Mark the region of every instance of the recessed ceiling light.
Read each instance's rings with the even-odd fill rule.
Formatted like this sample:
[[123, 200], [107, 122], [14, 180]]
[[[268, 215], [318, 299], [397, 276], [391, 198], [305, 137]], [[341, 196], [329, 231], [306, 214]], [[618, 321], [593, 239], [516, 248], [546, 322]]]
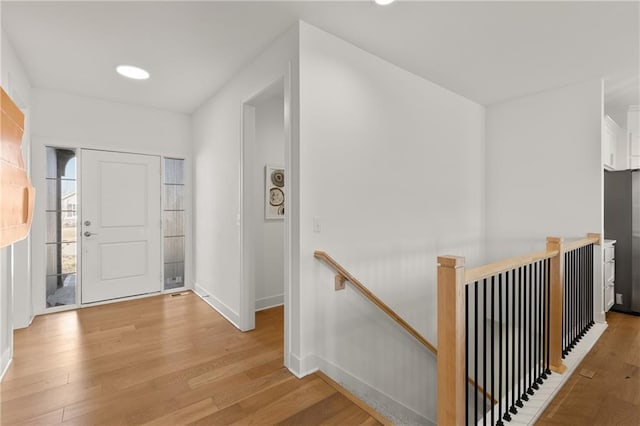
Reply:
[[394, 2], [396, 0], [374, 0], [375, 3], [379, 5], [388, 5]]
[[150, 76], [149, 72], [141, 68], [129, 65], [120, 65], [116, 67], [116, 71], [121, 75], [128, 78], [139, 80], [144, 80], [149, 78]]

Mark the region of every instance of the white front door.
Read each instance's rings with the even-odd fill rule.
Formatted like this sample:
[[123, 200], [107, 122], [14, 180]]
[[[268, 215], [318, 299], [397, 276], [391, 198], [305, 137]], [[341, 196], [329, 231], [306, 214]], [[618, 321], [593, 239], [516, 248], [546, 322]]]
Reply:
[[162, 291], [161, 267], [161, 242], [160, 157], [82, 149], [82, 171], [81, 188], [82, 192], [81, 227], [82, 249], [82, 304]]

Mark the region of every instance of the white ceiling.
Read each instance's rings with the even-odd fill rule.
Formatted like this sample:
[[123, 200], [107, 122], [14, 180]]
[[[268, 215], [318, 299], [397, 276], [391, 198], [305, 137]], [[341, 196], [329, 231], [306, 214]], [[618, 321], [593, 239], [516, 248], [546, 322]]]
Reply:
[[[381, 8], [368, 1], [336, 2], [46, 2], [42, 3], [1, 1], [2, 26], [24, 65], [34, 86], [129, 103], [188, 113], [194, 110], [272, 41], [300, 19], [332, 33], [368, 51], [479, 103], [489, 104], [534, 92], [601, 77], [608, 79], [608, 107], [615, 108], [640, 103], [638, 79], [640, 63], [640, 2], [400, 2]], [[129, 81], [115, 74], [114, 67], [123, 63], [138, 65], [151, 71], [151, 79], [144, 82]]]

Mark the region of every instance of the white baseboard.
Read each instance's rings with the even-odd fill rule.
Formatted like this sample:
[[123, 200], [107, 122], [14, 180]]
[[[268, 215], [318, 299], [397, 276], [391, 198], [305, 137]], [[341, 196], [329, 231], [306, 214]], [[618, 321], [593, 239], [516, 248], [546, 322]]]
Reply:
[[357, 396], [374, 409], [383, 415], [393, 423], [399, 425], [436, 425], [435, 421], [431, 420], [420, 414], [365, 382], [327, 361], [318, 357], [314, 357], [319, 369], [326, 374], [332, 379]]
[[29, 318], [28, 322], [20, 324], [14, 324], [14, 330], [28, 328], [32, 323], [35, 317], [36, 316], [31, 315]]
[[284, 304], [284, 294], [279, 294], [281, 295], [277, 295], [259, 299], [255, 300], [255, 310], [258, 311], [263, 310], [282, 305]]
[[11, 350], [11, 348], [7, 348], [2, 354], [0, 362], [0, 381], [1, 383], [12, 361]]
[[235, 327], [241, 330], [240, 323], [240, 318], [238, 313], [234, 311], [221, 301], [211, 294], [205, 289], [196, 283], [195, 286], [194, 293], [204, 300], [208, 304], [228, 321]]
[[287, 366], [290, 372], [300, 379], [308, 375], [312, 374], [318, 370], [316, 359], [315, 355], [309, 355], [301, 358], [296, 355], [291, 353], [289, 356], [290, 365]]

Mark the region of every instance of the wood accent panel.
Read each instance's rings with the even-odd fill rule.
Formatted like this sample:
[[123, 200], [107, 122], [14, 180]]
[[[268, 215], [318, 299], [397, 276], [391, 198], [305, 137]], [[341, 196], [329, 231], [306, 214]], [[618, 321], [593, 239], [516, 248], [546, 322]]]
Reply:
[[24, 130], [24, 115], [4, 90], [0, 87], [0, 203], [2, 207], [0, 211], [0, 247], [4, 247], [24, 238], [28, 235], [32, 220], [35, 197], [35, 191], [26, 172], [22, 155], [21, 147]]
[[562, 333], [563, 299], [564, 251], [563, 239], [556, 237], [547, 237], [547, 250], [557, 252], [550, 260], [550, 294], [547, 309], [549, 313], [549, 357], [550, 369], [555, 372], [561, 374], [566, 371], [566, 367], [563, 363], [562, 358]]
[[[539, 418], [536, 424], [540, 426], [579, 425], [637, 425], [640, 417], [640, 317], [609, 311], [606, 315], [608, 327]], [[592, 370], [595, 374], [590, 378], [579, 374], [584, 370]]]
[[347, 397], [328, 384], [317, 373], [298, 380], [283, 365], [283, 340], [284, 316], [282, 307], [256, 312], [256, 329], [245, 334], [237, 330], [193, 293], [187, 292], [180, 296], [165, 295], [35, 317], [31, 327], [15, 331], [14, 360], [0, 385], [0, 424], [66, 424], [77, 425], [100, 424], [112, 425], [145, 424], [165, 425], [194, 424], [319, 424], [377, 425], [381, 423]]
[[465, 375], [465, 361], [464, 286], [464, 258], [452, 256], [440, 256], [438, 260], [438, 338], [437, 380], [438, 398], [437, 421], [438, 425], [460, 425], [465, 424], [465, 396], [467, 379]]
[[338, 280], [338, 276], [342, 276], [343, 280], [348, 282], [362, 294], [386, 314], [412, 336], [433, 353], [436, 354], [437, 352], [436, 348], [416, 330], [365, 286], [330, 256], [326, 253], [322, 251], [314, 251], [314, 257], [318, 258], [334, 269], [338, 274], [335, 280], [335, 289], [339, 291]]
[[515, 257], [475, 268], [467, 270], [464, 278], [465, 284], [470, 284], [483, 279], [488, 278], [497, 274], [504, 272], [545, 259], [555, 256], [558, 252], [551, 250], [546, 250], [522, 256]]

